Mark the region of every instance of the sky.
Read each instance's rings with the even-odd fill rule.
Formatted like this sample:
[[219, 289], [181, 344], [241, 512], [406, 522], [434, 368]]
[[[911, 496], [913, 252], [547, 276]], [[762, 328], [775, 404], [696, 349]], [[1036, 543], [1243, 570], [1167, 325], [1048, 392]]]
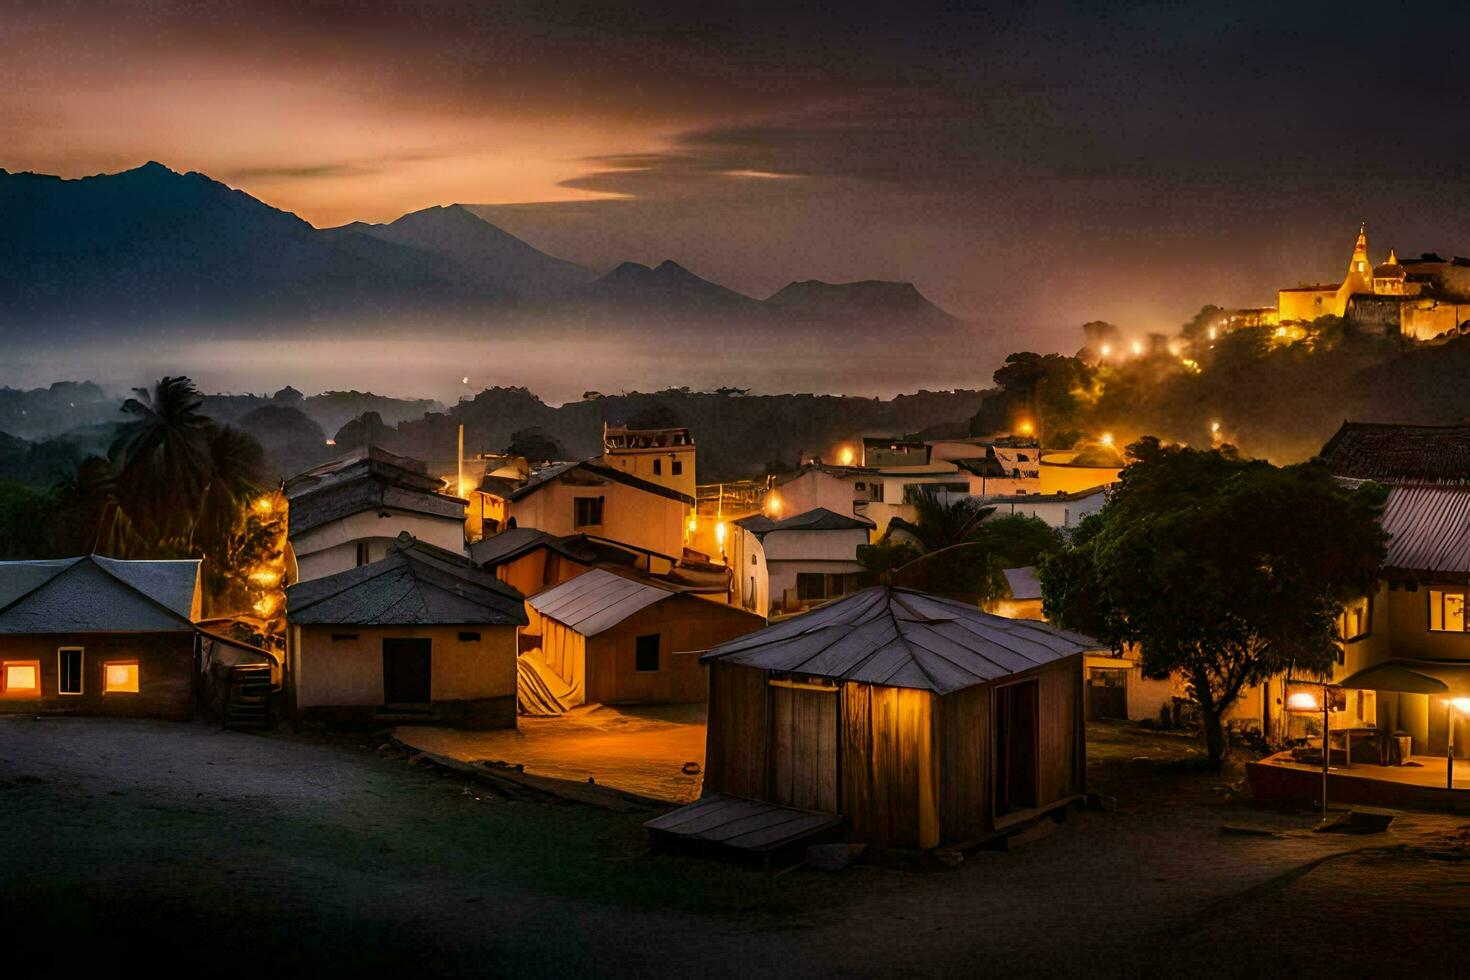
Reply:
[[1094, 3], [960, 4], [577, 2], [111, 2], [0, 2], [0, 167], [76, 177], [158, 160], [177, 170], [199, 170], [321, 226], [387, 219], [429, 205], [462, 202], [544, 250], [600, 268], [673, 258], [705, 276], [760, 297], [797, 278], [912, 280], [933, 300], [1017, 347], [1073, 348], [1079, 323], [1104, 318], [1140, 330], [1170, 330], [1204, 304], [1268, 305], [1277, 286], [1341, 276], [1359, 221], [1367, 220], [1374, 253], [1470, 252], [1470, 113], [1456, 45], [1468, 14], [1423, 5]]

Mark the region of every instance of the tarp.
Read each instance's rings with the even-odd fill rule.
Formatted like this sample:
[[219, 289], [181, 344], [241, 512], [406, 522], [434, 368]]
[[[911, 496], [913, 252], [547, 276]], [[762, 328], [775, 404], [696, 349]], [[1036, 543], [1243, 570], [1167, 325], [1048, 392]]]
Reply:
[[1340, 687], [1390, 692], [1459, 696], [1470, 695], [1470, 662], [1393, 659], [1357, 672], [1338, 683]]

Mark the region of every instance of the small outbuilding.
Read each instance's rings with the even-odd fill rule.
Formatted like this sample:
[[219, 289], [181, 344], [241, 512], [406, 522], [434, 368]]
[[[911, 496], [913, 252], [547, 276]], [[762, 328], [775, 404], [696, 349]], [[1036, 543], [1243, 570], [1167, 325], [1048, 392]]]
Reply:
[[[711, 677], [704, 794], [732, 799], [792, 810], [841, 815], [852, 840], [901, 849], [928, 849], [983, 840], [1085, 794], [1085, 737], [1082, 682], [1084, 653], [1100, 648], [1094, 640], [1040, 622], [1002, 618], [966, 604], [910, 590], [881, 586], [860, 592], [711, 649], [703, 657]], [[650, 823], [651, 832], [676, 838], [695, 836], [711, 821], [680, 822], [678, 811]]]
[[524, 645], [572, 689], [566, 703], [672, 703], [705, 701], [708, 686], [699, 652], [763, 627], [766, 619], [733, 606], [668, 588], [642, 577], [620, 575], [598, 567], [527, 599], [531, 614]]
[[299, 720], [416, 720], [456, 723], [472, 727], [514, 727], [517, 683], [517, 628], [527, 622], [524, 599], [518, 591], [470, 564], [469, 558], [417, 541], [404, 533], [382, 560], [293, 585], [287, 591], [287, 680]]

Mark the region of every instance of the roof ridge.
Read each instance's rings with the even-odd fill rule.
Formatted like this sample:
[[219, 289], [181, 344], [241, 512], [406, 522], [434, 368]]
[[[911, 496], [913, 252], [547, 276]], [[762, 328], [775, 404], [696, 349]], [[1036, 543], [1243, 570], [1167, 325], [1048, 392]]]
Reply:
[[[290, 611], [297, 614], [330, 598], [336, 597], [351, 588], [355, 588], [361, 585], [374, 580], [392, 570], [390, 566], [391, 559], [401, 553], [395, 552], [384, 559], [351, 569], [345, 570], [347, 572], [356, 571], [357, 568], [367, 568], [372, 569], [376, 566], [380, 566], [374, 571], [349, 585], [343, 585], [335, 590], [308, 601]], [[309, 579], [304, 582], [300, 581], [293, 583], [293, 587], [310, 583], [321, 579]], [[340, 575], [345, 573], [334, 573]], [[327, 578], [332, 576], [322, 576]]]
[[79, 556], [70, 560], [69, 564], [59, 567], [57, 572], [4, 604], [0, 604], [0, 613], [2, 613], [74, 569], [90, 556]]
[[[153, 605], [163, 610], [173, 617], [191, 625], [193, 621], [187, 616], [181, 616], [178, 612], [142, 590], [117, 574], [105, 565], [97, 561], [98, 557], [111, 561], [122, 561], [122, 559], [114, 559], [107, 556], [87, 555], [85, 559], [113, 579], [126, 587]], [[201, 559], [172, 559], [179, 561], [192, 561], [196, 564], [194, 592], [198, 592], [199, 584], [198, 579], [199, 575], [198, 570]], [[53, 581], [60, 576], [55, 576], [47, 582]], [[193, 599], [191, 595], [191, 611], [193, 607]]]

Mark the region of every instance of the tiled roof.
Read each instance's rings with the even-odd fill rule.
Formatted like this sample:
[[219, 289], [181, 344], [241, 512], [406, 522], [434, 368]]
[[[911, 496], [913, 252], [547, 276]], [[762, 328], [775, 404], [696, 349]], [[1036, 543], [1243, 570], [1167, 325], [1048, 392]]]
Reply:
[[1427, 426], [1345, 422], [1318, 455], [1335, 476], [1388, 483], [1470, 483], [1470, 425]]
[[517, 590], [497, 580], [493, 573], [473, 567], [464, 557], [418, 542], [404, 533], [385, 559], [328, 576], [299, 583], [287, 589], [287, 618], [290, 623], [370, 626], [385, 625], [524, 625], [527, 621], [523, 598]]
[[96, 555], [62, 560], [0, 562], [0, 633], [160, 632], [187, 632], [193, 629], [191, 618], [198, 578], [199, 560], [126, 561]]
[[906, 589], [882, 586], [867, 589], [711, 649], [701, 659], [736, 663], [768, 671], [946, 693], [1001, 679], [1102, 647], [1091, 639], [1038, 621], [1010, 619], [985, 613], [974, 606]]

